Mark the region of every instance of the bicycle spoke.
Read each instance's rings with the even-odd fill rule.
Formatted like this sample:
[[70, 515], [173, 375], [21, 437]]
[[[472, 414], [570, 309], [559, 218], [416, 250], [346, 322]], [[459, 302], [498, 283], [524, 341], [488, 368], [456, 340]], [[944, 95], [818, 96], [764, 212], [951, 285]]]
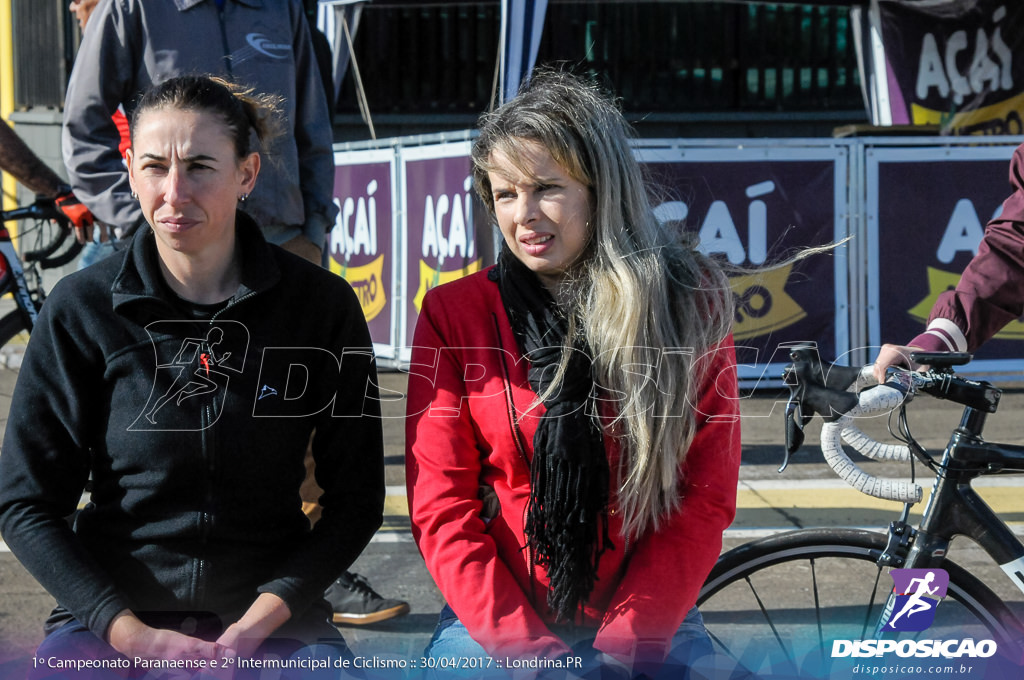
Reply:
[[815, 558], [811, 557], [809, 561], [810, 565], [812, 582], [812, 588], [814, 597], [815, 615], [819, 640], [819, 644], [824, 648], [824, 640], [819, 591], [818, 587]]
[[868, 603], [861, 631], [861, 639], [867, 636], [868, 627], [871, 621], [871, 614], [874, 607], [875, 600], [878, 592], [879, 581], [883, 572], [883, 568], [879, 566], [876, 571], [875, 578], [870, 594], [870, 599]]
[[713, 630], [709, 629], [708, 633], [713, 642], [717, 644], [724, 651], [726, 655], [738, 661], [740, 659], [721, 638], [713, 632]]
[[768, 612], [761, 598], [754, 587], [749, 577], [745, 575], [744, 579], [748, 585], [757, 603], [777, 642], [780, 649], [787, 660], [791, 660], [790, 653], [786, 648], [779, 632], [774, 622]]

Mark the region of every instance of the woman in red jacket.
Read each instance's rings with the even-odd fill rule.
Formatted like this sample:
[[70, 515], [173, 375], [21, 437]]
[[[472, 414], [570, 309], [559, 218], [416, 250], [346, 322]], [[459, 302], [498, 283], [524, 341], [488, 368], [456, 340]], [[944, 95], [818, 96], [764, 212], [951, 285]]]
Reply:
[[505, 239], [497, 266], [428, 292], [416, 328], [410, 375], [407, 428], [407, 475], [413, 535], [447, 603], [427, 652], [446, 670], [453, 658], [479, 676], [481, 668], [504, 672], [561, 667], [581, 675], [592, 667], [626, 678], [659, 669], [679, 678], [698, 658], [710, 659], [711, 646], [695, 606], [698, 591], [720, 552], [722, 533], [734, 516], [740, 447], [735, 362], [730, 333], [732, 302], [728, 282], [717, 266], [656, 221], [628, 140], [631, 131], [611, 99], [569, 74], [540, 73], [515, 99], [484, 118], [473, 152], [475, 185]]

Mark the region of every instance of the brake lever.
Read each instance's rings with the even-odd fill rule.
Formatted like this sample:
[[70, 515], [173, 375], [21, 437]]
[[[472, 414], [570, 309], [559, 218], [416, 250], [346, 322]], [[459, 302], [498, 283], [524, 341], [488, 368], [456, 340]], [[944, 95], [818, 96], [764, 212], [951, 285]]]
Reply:
[[795, 453], [802, 445], [804, 441], [804, 426], [809, 419], [804, 417], [802, 402], [804, 387], [797, 375], [796, 354], [791, 355], [795, 363], [785, 366], [783, 373], [783, 381], [789, 390], [789, 398], [785, 410], [785, 444], [784, 458], [777, 472], [782, 473], [788, 466], [791, 454]]
[[815, 413], [820, 411], [825, 421], [831, 421], [857, 404], [857, 397], [851, 393], [846, 397], [846, 402], [838, 412], [833, 409], [833, 401], [829, 395], [839, 390], [844, 390], [856, 381], [860, 369], [834, 366], [826, 376], [821, 374], [820, 366], [814, 372], [814, 364], [805, 356], [806, 350], [801, 348], [791, 351], [791, 357], [795, 362], [785, 367], [783, 373], [783, 383], [788, 386], [790, 395], [785, 412], [785, 427], [786, 449], [784, 459], [777, 472], [782, 473], [788, 466], [790, 456], [800, 448], [804, 441], [804, 428], [810, 421]]
[[790, 455], [798, 450], [803, 443], [804, 439], [803, 425], [804, 421], [801, 404], [797, 395], [797, 390], [791, 390], [791, 395], [785, 410], [785, 437], [786, 443], [783, 461], [777, 472], [782, 473], [788, 466]]

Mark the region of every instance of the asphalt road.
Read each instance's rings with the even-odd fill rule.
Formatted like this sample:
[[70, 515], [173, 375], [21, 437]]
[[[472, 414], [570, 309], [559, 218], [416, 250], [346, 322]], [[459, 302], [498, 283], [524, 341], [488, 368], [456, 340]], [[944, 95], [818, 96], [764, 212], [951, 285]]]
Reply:
[[[811, 445], [798, 452], [783, 475], [776, 471], [782, 460], [782, 396], [773, 392], [758, 392], [743, 399], [743, 458], [737, 520], [726, 536], [726, 550], [756, 537], [788, 529], [812, 526], [858, 526], [882, 529], [900, 512], [898, 504], [872, 501], [851, 490], [844, 489]], [[410, 615], [368, 627], [342, 627], [342, 632], [358, 655], [413, 658], [419, 656], [433, 629], [442, 601], [409, 535], [404, 495], [404, 435], [402, 426], [405, 380], [401, 373], [383, 373], [382, 386], [397, 396], [385, 406], [385, 445], [389, 496], [385, 526], [354, 566], [381, 594], [410, 602]], [[5, 549], [0, 552], [0, 679], [22, 676], [42, 635], [41, 624], [54, 602]], [[928, 448], [941, 450], [947, 435], [959, 420], [959, 411], [953, 404], [932, 401], [914, 410], [911, 422], [920, 441]], [[1022, 442], [1021, 415], [1024, 411], [1024, 391], [1013, 389], [1006, 392], [998, 414], [990, 418], [986, 436], [993, 441]], [[957, 559], [970, 570], [985, 578], [1004, 599], [1020, 607], [1024, 597], [978, 550], [959, 545], [954, 548]], [[1024, 496], [1016, 486], [993, 490], [1001, 515], [1018, 524], [1024, 521]], [[17, 371], [0, 367], [0, 427], [4, 427]], [[875, 473], [905, 476], [905, 471], [869, 461], [866, 466]], [[883, 432], [886, 424], [880, 420], [866, 425], [867, 431]], [[814, 426], [808, 431], [808, 441], [816, 441]]]

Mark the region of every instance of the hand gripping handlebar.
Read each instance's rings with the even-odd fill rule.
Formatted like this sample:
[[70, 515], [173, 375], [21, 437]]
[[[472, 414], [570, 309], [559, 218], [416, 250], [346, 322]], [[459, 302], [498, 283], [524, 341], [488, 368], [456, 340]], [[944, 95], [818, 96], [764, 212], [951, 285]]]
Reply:
[[797, 348], [790, 353], [793, 363], [787, 366], [783, 378], [791, 393], [786, 412], [787, 456], [780, 471], [788, 464], [788, 456], [797, 450], [803, 441], [803, 428], [817, 411], [824, 419], [820, 437], [822, 450], [826, 460], [838, 476], [860, 492], [882, 499], [910, 503], [920, 502], [923, 494], [921, 486], [905, 481], [881, 478], [865, 471], [852, 461], [843, 448], [844, 441], [861, 454], [876, 460], [907, 461], [913, 455], [907, 446], [878, 443], [855, 426], [858, 418], [876, 415], [890, 411], [912, 396], [912, 392], [893, 385], [877, 385], [872, 373], [872, 365], [858, 368], [821, 364], [815, 348]]
[[[22, 220], [26, 219], [49, 220], [55, 223], [57, 227], [50, 242], [37, 249], [23, 252], [22, 259], [27, 262], [38, 262], [43, 269], [48, 269], [60, 267], [74, 259], [81, 250], [83, 246], [73, 238], [69, 219], [57, 208], [52, 198], [37, 196], [34, 203], [2, 213], [4, 221]], [[71, 243], [60, 251], [60, 248], [70, 239]]]
[[850, 459], [843, 448], [843, 442], [867, 457], [877, 460], [908, 461], [915, 454], [906, 446], [879, 443], [864, 433], [856, 425], [857, 418], [885, 413], [912, 399], [917, 392], [924, 392], [934, 397], [949, 400], [983, 412], [995, 413], [1001, 392], [987, 383], [965, 379], [952, 373], [952, 367], [970, 361], [970, 355], [955, 353], [915, 353], [910, 356], [915, 362], [932, 366], [927, 373], [896, 371], [881, 386], [875, 382], [872, 364], [859, 369], [834, 365], [822, 365], [814, 347], [800, 347], [791, 352], [792, 363], [786, 367], [783, 378], [790, 390], [790, 399], [786, 409], [786, 458], [780, 471], [786, 467], [789, 455], [796, 451], [803, 441], [803, 428], [818, 411], [826, 422], [821, 429], [821, 447], [827, 461], [839, 477], [861, 492], [882, 499], [910, 503], [920, 502], [923, 494], [920, 485], [902, 480], [879, 478], [864, 471]]

